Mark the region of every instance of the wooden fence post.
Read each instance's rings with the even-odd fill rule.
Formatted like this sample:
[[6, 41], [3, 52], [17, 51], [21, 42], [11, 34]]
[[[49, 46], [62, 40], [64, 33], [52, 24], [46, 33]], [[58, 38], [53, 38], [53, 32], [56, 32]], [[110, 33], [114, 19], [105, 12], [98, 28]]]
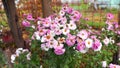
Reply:
[[18, 18], [17, 14], [14, 0], [2, 0], [3, 6], [4, 4], [4, 9], [6, 13], [9, 27], [10, 27], [14, 40], [17, 47], [23, 47], [24, 46], [24, 42], [22, 38], [22, 33], [20, 29], [19, 23], [18, 22]]
[[46, 17], [52, 14], [53, 13], [52, 10], [51, 4], [52, 0], [42, 0], [42, 5], [43, 17]]

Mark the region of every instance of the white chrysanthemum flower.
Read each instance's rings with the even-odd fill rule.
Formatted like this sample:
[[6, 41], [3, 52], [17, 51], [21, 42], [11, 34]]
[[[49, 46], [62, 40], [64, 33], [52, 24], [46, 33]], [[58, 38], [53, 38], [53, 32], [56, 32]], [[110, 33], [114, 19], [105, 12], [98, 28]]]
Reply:
[[104, 29], [106, 28], [102, 28], [102, 31], [106, 30]]
[[102, 67], [106, 68], [107, 66], [107, 61], [102, 61]]
[[49, 34], [53, 36], [54, 37], [55, 36], [55, 32], [51, 30]]
[[30, 26], [34, 29], [35, 29], [35, 26], [34, 25]]
[[41, 66], [40, 64], [40, 68], [43, 68], [42, 64]]
[[51, 40], [50, 42], [49, 40], [47, 44], [46, 44], [49, 48], [53, 48], [58, 45], [58, 41], [56, 40]]
[[59, 13], [60, 16], [64, 16], [65, 14], [65, 13], [62, 9]]
[[93, 40], [89, 38], [85, 40], [86, 49], [87, 48], [91, 48], [93, 45]]
[[20, 53], [21, 55], [23, 48], [18, 48], [15, 53], [16, 53], [16, 56], [19, 56]]
[[45, 36], [42, 36], [41, 38], [41, 42], [45, 42], [46, 40], [45, 41]]
[[23, 48], [19, 48], [16, 50], [21, 50], [22, 52]]
[[80, 30], [82, 31], [78, 32], [77, 36], [83, 39], [83, 40], [87, 39], [89, 34], [88, 33], [86, 30]]
[[106, 37], [103, 41], [104, 44], [107, 45], [111, 42], [110, 41], [109, 38]]
[[23, 48], [22, 53], [26, 52], [30, 52], [29, 51], [28, 49], [24, 49]]
[[64, 27], [65, 24], [57, 23], [57, 24], [59, 28]]
[[69, 29], [69, 24], [64, 24], [63, 28], [65, 28]]
[[34, 35], [37, 40], [41, 40], [40, 36], [38, 31], [33, 33], [35, 34]]
[[70, 21], [69, 25], [68, 23], [68, 28], [72, 30], [75, 30], [77, 27], [74, 21]]
[[67, 28], [63, 28], [62, 31], [63, 34], [65, 35], [69, 34], [70, 30]]
[[37, 23], [39, 26], [42, 22], [41, 21], [37, 21]]
[[47, 47], [46, 44], [41, 44], [41, 49], [46, 51], [50, 50], [49, 49], [48, 45]]
[[26, 55], [27, 59], [27, 60], [31, 60], [30, 55], [31, 57], [31, 52], [30, 52]]
[[38, 40], [42, 40], [41, 39], [39, 35], [36, 35], [36, 39]]
[[72, 48], [75, 50], [75, 47]]
[[112, 39], [112, 37], [110, 37], [110, 41], [113, 45], [115, 42], [116, 41]]
[[11, 56], [11, 63], [16, 63], [14, 62], [16, 57], [16, 56], [17, 55], [13, 54]]
[[84, 53], [86, 53], [88, 50], [88, 48], [86, 48], [84, 49], [79, 51], [79, 52]]

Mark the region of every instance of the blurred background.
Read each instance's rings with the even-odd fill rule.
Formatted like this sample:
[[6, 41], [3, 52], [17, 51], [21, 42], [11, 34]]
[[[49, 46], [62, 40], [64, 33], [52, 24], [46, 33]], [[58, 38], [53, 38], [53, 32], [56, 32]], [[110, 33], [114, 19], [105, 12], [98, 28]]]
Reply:
[[[89, 20], [93, 23], [95, 22], [98, 26], [104, 24], [104, 19], [105, 21], [104, 17], [106, 13], [110, 12], [114, 14], [115, 16], [115, 17], [114, 21], [118, 21], [118, 12], [120, 9], [120, 0], [52, 0], [51, 5], [52, 6], [50, 6], [53, 12], [55, 12], [59, 11], [62, 5], [67, 3], [68, 4], [75, 9], [79, 11], [84, 15], [82, 16], [89, 19], [87, 20]], [[42, 3], [41, 1], [43, 0], [15, 0], [17, 11], [18, 15], [21, 21], [23, 17], [23, 14], [32, 14], [34, 18], [35, 17], [39, 17], [38, 16], [42, 17], [43, 16], [42, 9]], [[1, 0], [0, 1], [0, 25], [6, 26], [7, 26], [7, 22], [5, 14], [3, 5], [2, 4]], [[100, 24], [98, 25], [99, 24], [97, 23], [102, 23]], [[92, 25], [91, 22], [90, 24]], [[3, 26], [0, 27], [1, 28]], [[94, 22], [93, 21], [94, 19]]]

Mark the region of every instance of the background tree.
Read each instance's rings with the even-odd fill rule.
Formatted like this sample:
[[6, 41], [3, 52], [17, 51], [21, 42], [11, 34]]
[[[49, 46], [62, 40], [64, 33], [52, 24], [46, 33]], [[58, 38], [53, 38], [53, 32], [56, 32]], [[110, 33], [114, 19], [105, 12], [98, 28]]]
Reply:
[[52, 0], [42, 0], [42, 5], [43, 17], [46, 17], [52, 14], [53, 12], [52, 11], [52, 7], [51, 6]]
[[22, 38], [22, 33], [20, 29], [19, 23], [18, 22], [18, 18], [15, 5], [14, 0], [2, 0], [4, 7], [4, 9], [6, 13], [9, 27], [10, 27], [11, 31], [12, 34], [16, 45], [18, 46], [16, 47], [23, 47], [24, 46], [24, 42]]
[[[2, 0], [3, 6], [4, 4], [4, 9], [6, 13], [7, 18], [9, 27], [10, 27], [11, 32], [14, 39], [15, 43], [17, 47], [23, 47], [24, 46], [24, 42], [22, 38], [22, 33], [20, 29], [19, 23], [18, 22], [18, 18], [15, 5], [15, 1], [13, 0]], [[10, 49], [6, 49], [4, 54], [5, 54], [6, 57], [8, 61], [8, 64], [9, 68], [13, 68], [13, 67], [10, 61], [12, 60], [10, 58], [11, 54], [12, 54]]]

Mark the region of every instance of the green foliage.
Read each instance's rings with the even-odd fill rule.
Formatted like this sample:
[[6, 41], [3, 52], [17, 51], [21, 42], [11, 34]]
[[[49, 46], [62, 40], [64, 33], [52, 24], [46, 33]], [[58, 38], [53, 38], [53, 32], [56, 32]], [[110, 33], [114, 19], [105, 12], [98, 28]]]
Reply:
[[[14, 68], [39, 68], [40, 66], [40, 61], [38, 55], [37, 55], [34, 53], [32, 53], [31, 60], [27, 60], [26, 57], [27, 53], [22, 53], [24, 54], [20, 54], [20, 56], [16, 58], [14, 65]], [[38, 53], [37, 52], [37, 54], [38, 54]]]
[[0, 48], [0, 68], [2, 68], [7, 65], [7, 61], [5, 57], [5, 56], [1, 50]]
[[[47, 57], [43, 59], [46, 64], [42, 65], [46, 67], [43, 68], [79, 68], [80, 64], [79, 66], [79, 61], [78, 61], [81, 57], [80, 53], [78, 53], [75, 51], [74, 51], [72, 47], [70, 48], [71, 47], [67, 48], [65, 54], [61, 55], [60, 56], [55, 54], [56, 53], [52, 53], [54, 52], [52, 51], [47, 52], [46, 56], [47, 54]], [[69, 49], [70, 49], [70, 50], [69, 51]]]
[[89, 6], [88, 4], [81, 3], [80, 6], [78, 6], [75, 4], [71, 4], [70, 6], [77, 10], [86, 10], [90, 7]]
[[[104, 27], [105, 27], [105, 23], [103, 22], [99, 22], [87, 21], [83, 19], [82, 18], [80, 24], [81, 22], [81, 24], [77, 26], [80, 26], [80, 29], [83, 28], [81, 29], [88, 28], [84, 26], [88, 26], [95, 28], [93, 29], [100, 29]], [[83, 26], [80, 25], [82, 24]], [[86, 25], [86, 24], [87, 24], [88, 25]]]
[[3, 21], [0, 21], [0, 25], [5, 26], [3, 27], [8, 27], [8, 25], [5, 21], [1, 20]]
[[117, 50], [117, 46], [110, 45], [108, 46], [103, 45], [103, 47], [101, 51], [99, 52], [88, 51], [90, 52], [82, 55], [82, 59], [80, 59], [82, 65], [84, 62], [84, 68], [102, 68], [102, 63], [101, 62], [105, 60], [105, 62], [106, 60], [108, 65], [112, 60], [113, 52], [114, 54]]
[[118, 10], [114, 8], [110, 9], [108, 9], [108, 8], [103, 11], [107, 12], [105, 13], [110, 12], [114, 14], [118, 13]]

